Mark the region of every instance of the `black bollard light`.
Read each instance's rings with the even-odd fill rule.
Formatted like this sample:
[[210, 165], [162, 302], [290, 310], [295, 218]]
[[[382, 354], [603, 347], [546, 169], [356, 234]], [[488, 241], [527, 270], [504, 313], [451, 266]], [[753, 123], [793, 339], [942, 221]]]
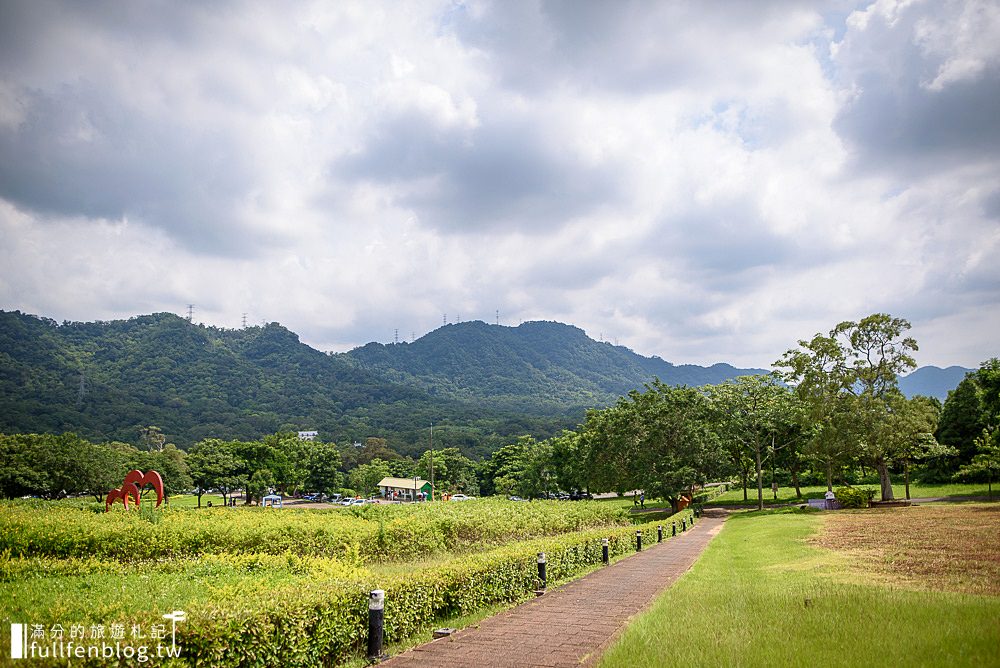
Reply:
[[663, 536], [663, 529], [662, 525], [658, 525], [657, 529], [657, 533], [658, 543], [662, 542]]
[[546, 557], [544, 552], [540, 552], [537, 556], [538, 576], [541, 583], [541, 589], [545, 590], [547, 586], [546, 569]]
[[641, 530], [636, 530], [636, 550], [637, 552], [641, 551], [642, 547], [642, 534]]
[[369, 624], [367, 646], [367, 657], [369, 661], [379, 661], [382, 657], [382, 649], [384, 630], [384, 590], [374, 590], [370, 592], [369, 603]]
[[682, 523], [681, 528], [682, 532], [686, 531], [686, 519], [682, 519]]
[[676, 536], [677, 532], [676, 521], [672, 521], [672, 536]]
[[602, 538], [602, 552], [603, 562], [605, 565], [609, 564], [609, 538]]

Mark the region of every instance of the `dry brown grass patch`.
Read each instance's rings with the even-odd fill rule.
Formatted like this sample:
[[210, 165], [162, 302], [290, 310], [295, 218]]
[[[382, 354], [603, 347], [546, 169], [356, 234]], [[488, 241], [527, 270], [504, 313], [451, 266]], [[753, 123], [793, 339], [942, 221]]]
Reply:
[[853, 569], [876, 578], [921, 589], [942, 590], [1000, 596], [1000, 504], [969, 504], [965, 505], [934, 505], [838, 512], [826, 514], [821, 531], [809, 542], [849, 556]]

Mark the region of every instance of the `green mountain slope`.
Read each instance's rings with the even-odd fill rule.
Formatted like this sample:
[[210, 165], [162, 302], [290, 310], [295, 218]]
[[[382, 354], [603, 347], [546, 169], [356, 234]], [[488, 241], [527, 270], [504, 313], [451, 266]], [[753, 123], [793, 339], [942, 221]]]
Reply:
[[741, 375], [768, 372], [762, 369], [738, 369], [726, 364], [704, 367], [692, 365], [676, 366], [657, 357], [643, 357], [626, 348], [592, 340], [579, 328], [555, 322], [528, 322], [516, 327], [496, 326], [477, 321], [444, 326], [411, 343], [385, 345], [372, 342], [340, 356], [363, 369], [384, 377], [423, 388], [434, 394], [459, 400], [484, 402], [510, 410], [539, 414], [606, 405], [657, 377], [667, 384], [700, 385], [719, 382]]
[[277, 324], [238, 330], [225, 330], [197, 325], [171, 314], [154, 314], [123, 321], [63, 324], [19, 313], [0, 312], [0, 430], [7, 432], [58, 432], [71, 430], [93, 439], [135, 442], [142, 425], [159, 425], [170, 439], [184, 446], [206, 437], [252, 438], [281, 429], [318, 429], [324, 439], [341, 441], [383, 436], [402, 453], [419, 446], [431, 421], [458, 427], [458, 444], [473, 454], [484, 436], [538, 430], [544, 434], [574, 423], [567, 417], [525, 423], [523, 418], [430, 395], [423, 390], [381, 379], [338, 357], [327, 355], [301, 343], [295, 334]]

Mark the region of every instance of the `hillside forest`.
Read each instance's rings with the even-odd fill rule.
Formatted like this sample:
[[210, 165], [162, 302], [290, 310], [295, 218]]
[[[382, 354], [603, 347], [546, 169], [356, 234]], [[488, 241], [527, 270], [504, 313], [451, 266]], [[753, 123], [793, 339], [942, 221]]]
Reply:
[[[672, 385], [657, 378], [623, 395], [611, 405], [589, 409], [576, 426], [545, 435], [555, 424], [540, 418], [541, 430], [496, 412], [464, 425], [410, 426], [416, 446], [404, 451], [385, 438], [302, 441], [294, 430], [280, 427], [263, 437], [222, 437], [206, 433], [191, 445], [179, 448], [161, 428], [147, 424], [136, 428], [138, 441], [94, 438], [53, 428], [26, 433], [8, 429], [0, 438], [0, 494], [6, 497], [34, 495], [50, 498], [89, 493], [98, 499], [132, 468], [160, 470], [169, 493], [212, 490], [227, 496], [240, 492], [247, 503], [273, 488], [289, 495], [303, 491], [371, 495], [382, 476], [430, 478], [432, 458], [436, 492], [537, 497], [556, 491], [622, 492], [635, 489], [672, 501], [710, 480], [736, 480], [762, 503], [764, 485], [847, 484], [874, 481], [884, 498], [892, 497], [891, 476], [931, 483], [956, 479], [992, 480], [1000, 466], [997, 424], [1000, 420], [1000, 360], [993, 358], [968, 374], [942, 403], [934, 397], [906, 397], [898, 388], [898, 376], [914, 368], [917, 343], [906, 334], [910, 323], [886, 314], [874, 314], [856, 322], [845, 322], [788, 350], [776, 363], [776, 373], [743, 375], [702, 386]], [[367, 372], [333, 357], [325, 372], [345, 382], [328, 398], [331, 421], [356, 419], [377, 389]], [[206, 334], [173, 351], [206, 365], [205, 374], [227, 374], [237, 395], [247, 389], [238, 382], [252, 370], [234, 362], [228, 370], [218, 367], [220, 356], [239, 361], [230, 344]], [[232, 337], [255, 359], [295, 368], [295, 359], [278, 352], [290, 333], [276, 326]], [[426, 407], [428, 419], [443, 409], [423, 393], [400, 385], [380, 390], [397, 402]], [[95, 378], [79, 400], [92, 407], [93, 424], [102, 425], [101, 405], [116, 391]], [[38, 356], [66, 371], [81, 368], [81, 360], [60, 357], [43, 335], [53, 326], [42, 322]], [[167, 409], [180, 401], [181, 389], [146, 385], [145, 390]], [[308, 387], [329, 379], [310, 370], [304, 358], [294, 373]], [[245, 396], [249, 406], [285, 400], [278, 385], [265, 396]], [[469, 450], [456, 444], [481, 437], [482, 424], [490, 428], [490, 443]], [[116, 349], [93, 346], [78, 355], [115, 360]], [[239, 416], [221, 416], [199, 428], [211, 432], [212, 425], [239, 424]], [[165, 322], [164, 346], [179, 334], [169, 317]], [[59, 414], [36, 404], [38, 413], [58, 424]], [[170, 347], [149, 364], [171, 365]], [[198, 384], [176, 379], [182, 389], [196, 391]], [[125, 327], [120, 347], [129, 341]], [[335, 406], [351, 408], [338, 415]], [[506, 434], [494, 428], [505, 423]]]

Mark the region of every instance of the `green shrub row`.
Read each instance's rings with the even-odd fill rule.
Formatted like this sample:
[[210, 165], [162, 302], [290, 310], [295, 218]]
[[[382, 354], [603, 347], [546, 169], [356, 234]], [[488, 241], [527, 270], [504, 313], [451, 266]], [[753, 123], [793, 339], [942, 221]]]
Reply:
[[[409, 637], [429, 622], [451, 614], [472, 612], [493, 605], [521, 600], [538, 587], [536, 553], [546, 552], [549, 582], [565, 579], [602, 562], [601, 538], [609, 538], [609, 552], [612, 558], [634, 552], [636, 530], [642, 531], [644, 547], [655, 543], [657, 522], [632, 527], [583, 531], [568, 535], [525, 542], [466, 557], [438, 567], [377, 579], [317, 582], [291, 591], [276, 592], [261, 609], [235, 612], [221, 606], [195, 610], [179, 635], [186, 662], [195, 665], [223, 665], [253, 667], [330, 665], [363, 648], [366, 640], [368, 592], [376, 588], [385, 590], [385, 636], [387, 643]], [[670, 538], [670, 523], [664, 523], [665, 540]], [[683, 512], [676, 519], [690, 520], [690, 512]]]
[[357, 563], [405, 560], [436, 553], [466, 550], [599, 527], [621, 526], [630, 523], [626, 510], [605, 504], [581, 502], [570, 504], [554, 502], [513, 503], [499, 500], [481, 500], [476, 502], [373, 506], [351, 510], [279, 510], [255, 508], [171, 509], [94, 513], [80, 507], [52, 505], [40, 508], [32, 504], [0, 503], [0, 553], [8, 551], [11, 556], [96, 557], [127, 561], [216, 553], [260, 553], [328, 556]]

